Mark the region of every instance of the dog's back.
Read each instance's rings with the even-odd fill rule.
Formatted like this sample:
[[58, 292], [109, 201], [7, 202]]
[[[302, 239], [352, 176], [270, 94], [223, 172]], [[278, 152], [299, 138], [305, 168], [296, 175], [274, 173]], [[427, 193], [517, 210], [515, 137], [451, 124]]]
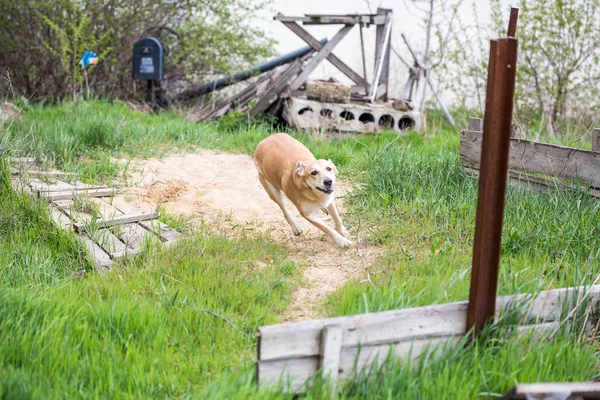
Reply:
[[255, 163], [259, 171], [271, 184], [275, 185], [278, 189], [282, 190], [284, 185], [283, 180], [285, 176], [291, 175], [295, 168], [297, 161], [314, 161], [315, 158], [307, 147], [301, 143], [285, 133], [278, 133], [268, 137], [259, 143], [255, 152]]

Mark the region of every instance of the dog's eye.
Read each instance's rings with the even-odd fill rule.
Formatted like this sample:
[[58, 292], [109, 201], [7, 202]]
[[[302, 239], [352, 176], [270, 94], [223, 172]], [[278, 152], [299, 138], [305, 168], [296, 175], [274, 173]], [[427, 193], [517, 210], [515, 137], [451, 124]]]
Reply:
[[317, 170], [313, 171], [312, 170], [311, 175], [315, 176], [313, 175], [317, 175], [317, 171], [315, 171]]
[[327, 167], [327, 171], [331, 171], [333, 169], [331, 167]]

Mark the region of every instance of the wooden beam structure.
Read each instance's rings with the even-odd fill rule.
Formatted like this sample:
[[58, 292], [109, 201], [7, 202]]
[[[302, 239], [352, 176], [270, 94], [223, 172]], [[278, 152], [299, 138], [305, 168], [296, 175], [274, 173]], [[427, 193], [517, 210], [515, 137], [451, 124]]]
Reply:
[[305, 25], [321, 25], [334, 24], [355, 25], [360, 23], [370, 25], [381, 25], [386, 23], [386, 17], [380, 14], [370, 14], [340, 15], [320, 15], [306, 14], [303, 16], [293, 17], [295, 16], [285, 16], [280, 13], [274, 17], [274, 19], [283, 22], [301, 22]]
[[[366, 80], [348, 66], [332, 53], [330, 52], [325, 58], [349, 78], [358, 85], [365, 85]], [[296, 22], [283, 22], [283, 24], [296, 34], [316, 51], [320, 51], [323, 45], [318, 41]]]
[[294, 79], [290, 85], [290, 90], [296, 90], [305, 82], [310, 74], [316, 69], [318, 65], [329, 56], [335, 47], [347, 34], [353, 27], [353, 25], [346, 25], [337, 32], [335, 36], [322, 47], [313, 58], [309, 60], [307, 64], [303, 68], [299, 75]]

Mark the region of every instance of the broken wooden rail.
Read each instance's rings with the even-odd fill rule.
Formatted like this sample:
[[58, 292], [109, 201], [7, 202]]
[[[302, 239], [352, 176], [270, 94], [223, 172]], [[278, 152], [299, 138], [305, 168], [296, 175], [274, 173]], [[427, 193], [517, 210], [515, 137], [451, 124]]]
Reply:
[[[320, 373], [326, 374], [335, 386], [335, 381], [354, 377], [364, 369], [379, 365], [391, 354], [397, 358], [411, 357], [415, 361], [424, 351], [440, 349], [460, 343], [467, 333], [467, 317], [468, 301], [445, 304], [293, 323], [265, 326], [258, 329], [257, 379], [260, 386], [285, 385], [287, 390], [297, 393], [306, 390]], [[568, 318], [577, 313], [567, 311], [587, 307], [582, 311], [596, 315], [600, 300], [600, 285], [587, 287], [581, 287], [543, 291], [536, 296], [531, 294], [522, 294], [498, 297], [496, 303], [496, 309], [518, 317], [522, 324], [518, 329], [521, 334], [531, 334], [537, 337], [546, 337], [557, 331], [566, 312]]]
[[[513, 183], [524, 185], [535, 190], [544, 191], [551, 187], [575, 188], [571, 181], [578, 181], [590, 186], [590, 194], [600, 198], [600, 129], [593, 129], [592, 134], [592, 151], [514, 138], [510, 138], [509, 167], [509, 175]], [[460, 154], [462, 165], [468, 173], [477, 174], [480, 168], [483, 134], [481, 130], [481, 119], [469, 118], [469, 129], [461, 131], [460, 140]], [[545, 176], [537, 176], [532, 174], [540, 174]]]

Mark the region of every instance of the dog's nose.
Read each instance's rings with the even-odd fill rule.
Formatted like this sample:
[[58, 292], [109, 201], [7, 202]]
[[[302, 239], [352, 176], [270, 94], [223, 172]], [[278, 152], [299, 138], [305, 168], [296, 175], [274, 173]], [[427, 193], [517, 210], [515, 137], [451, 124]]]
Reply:
[[326, 187], [330, 187], [332, 184], [332, 180], [328, 178], [323, 181], [323, 182]]

